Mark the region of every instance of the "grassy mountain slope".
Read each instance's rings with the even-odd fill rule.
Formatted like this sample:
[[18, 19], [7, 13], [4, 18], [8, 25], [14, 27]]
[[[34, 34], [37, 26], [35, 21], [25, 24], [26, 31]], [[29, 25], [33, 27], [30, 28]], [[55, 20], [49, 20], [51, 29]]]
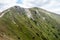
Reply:
[[[1, 17], [0, 18], [0, 40], [60, 40], [60, 28], [59, 30], [60, 25], [57, 21], [50, 16], [49, 17], [50, 13], [48, 14], [46, 13], [48, 12], [42, 9], [36, 8], [25, 9], [27, 8], [21, 8], [18, 6], [14, 6], [16, 7], [10, 7], [12, 8], [8, 9], [1, 14], [6, 13]], [[51, 15], [53, 16], [52, 13]]]
[[58, 15], [53, 13], [52, 12], [49, 16], [56, 20], [59, 24], [60, 22], [60, 15]]

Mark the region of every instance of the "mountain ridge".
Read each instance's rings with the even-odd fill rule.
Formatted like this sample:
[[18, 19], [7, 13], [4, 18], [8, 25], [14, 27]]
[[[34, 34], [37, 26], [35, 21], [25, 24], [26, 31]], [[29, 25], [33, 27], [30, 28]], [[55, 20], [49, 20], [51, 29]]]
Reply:
[[[40, 9], [35, 7], [34, 8], [29, 8], [29, 9], [28, 8], [22, 8], [18, 6], [16, 7], [16, 6], [12, 7], [8, 9], [6, 11], [2, 12], [2, 15], [4, 13], [4, 15], [2, 17], [0, 17], [0, 38], [2, 38], [0, 40], [60, 40], [60, 21], [57, 21], [60, 20], [58, 17], [60, 17], [60, 16], [58, 16], [56, 14], [53, 14], [51, 13], [42, 9]], [[56, 16], [56, 18], [54, 18]], [[58, 18], [56, 19], [56, 18]], [[58, 20], [57, 19], [58, 19]], [[5, 35], [5, 36], [4, 36]]]

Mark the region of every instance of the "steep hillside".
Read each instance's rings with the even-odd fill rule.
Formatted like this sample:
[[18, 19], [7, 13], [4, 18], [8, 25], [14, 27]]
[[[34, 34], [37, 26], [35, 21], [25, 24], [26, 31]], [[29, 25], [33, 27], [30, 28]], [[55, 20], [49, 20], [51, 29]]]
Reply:
[[52, 13], [49, 15], [49, 16], [56, 20], [59, 24], [60, 22], [60, 15]]
[[[14, 7], [12, 7], [4, 11], [4, 12], [1, 13], [1, 15], [0, 15], [0, 40], [60, 40], [60, 23], [59, 23], [60, 21], [58, 22], [56, 21], [56, 19], [54, 18], [52, 16], [54, 16], [55, 17], [54, 14], [53, 15], [51, 13], [47, 11], [39, 8], [34, 7], [34, 8], [29, 8], [28, 10], [27, 8], [22, 8], [18, 6], [14, 6]], [[52, 16], [51, 15], [52, 15]]]

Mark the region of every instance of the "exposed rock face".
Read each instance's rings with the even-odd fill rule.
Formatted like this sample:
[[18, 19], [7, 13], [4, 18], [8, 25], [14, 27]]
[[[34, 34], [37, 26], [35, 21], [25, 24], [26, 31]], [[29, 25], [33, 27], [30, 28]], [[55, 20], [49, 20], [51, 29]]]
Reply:
[[[18, 6], [13, 6], [15, 7], [12, 7], [6, 10], [0, 14], [0, 40], [60, 40], [60, 18], [59, 20], [60, 16], [47, 11], [39, 8], [34, 7], [36, 8], [28, 8], [30, 9], [26, 8], [22, 8]], [[59, 18], [58, 19], [58, 17], [59, 17]]]

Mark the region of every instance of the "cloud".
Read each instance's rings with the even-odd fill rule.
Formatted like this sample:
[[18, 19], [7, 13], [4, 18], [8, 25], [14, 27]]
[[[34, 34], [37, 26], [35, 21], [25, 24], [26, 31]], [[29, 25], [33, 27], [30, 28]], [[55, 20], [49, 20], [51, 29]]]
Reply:
[[0, 0], [0, 3], [6, 4], [9, 3], [15, 3], [17, 1], [15, 0]]
[[23, 0], [22, 4], [19, 4], [23, 7], [27, 7], [25, 8], [33, 7], [38, 6], [36, 7], [41, 6], [47, 3], [48, 2], [50, 1], [47, 0]]
[[50, 2], [45, 5], [41, 6], [41, 8], [42, 8], [55, 13], [60, 14], [60, 1], [58, 0], [59, 1], [55, 0], [50, 0]]
[[[2, 11], [12, 6], [17, 5], [18, 5], [25, 8], [35, 7], [39, 7], [49, 11], [54, 12], [60, 14], [60, 0], [0, 0], [0, 11]], [[21, 2], [21, 3], [20, 4], [20, 2]]]
[[17, 1], [18, 0], [0, 0], [0, 11], [2, 11], [10, 7], [15, 5]]

